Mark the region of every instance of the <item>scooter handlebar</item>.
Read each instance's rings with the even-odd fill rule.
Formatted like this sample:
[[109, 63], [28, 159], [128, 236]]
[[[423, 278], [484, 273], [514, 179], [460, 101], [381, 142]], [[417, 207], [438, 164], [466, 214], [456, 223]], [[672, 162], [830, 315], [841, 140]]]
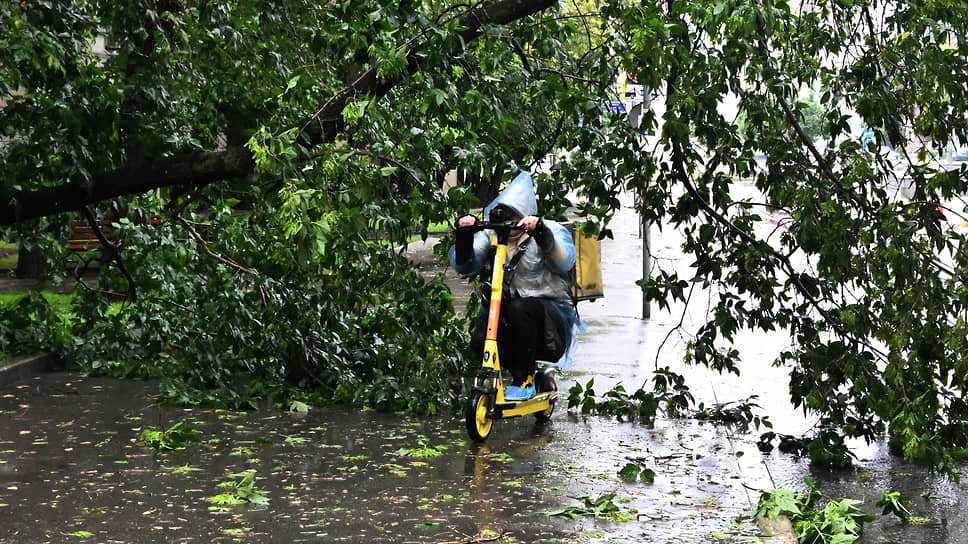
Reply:
[[502, 221], [498, 222], [486, 221], [479, 221], [474, 224], [465, 226], [458, 225], [456, 229], [467, 232], [476, 232], [484, 230], [490, 230], [511, 232], [509, 231], [516, 228], [521, 228], [516, 221]]

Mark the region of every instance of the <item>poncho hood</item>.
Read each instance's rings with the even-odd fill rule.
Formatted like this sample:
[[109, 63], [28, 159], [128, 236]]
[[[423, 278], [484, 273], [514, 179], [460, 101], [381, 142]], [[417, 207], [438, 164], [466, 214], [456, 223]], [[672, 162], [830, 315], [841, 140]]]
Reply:
[[521, 172], [506, 187], [484, 210], [484, 217], [489, 219], [491, 210], [500, 205], [504, 205], [513, 210], [522, 218], [531, 215], [537, 215], [537, 204], [532, 179], [529, 173], [525, 172]]

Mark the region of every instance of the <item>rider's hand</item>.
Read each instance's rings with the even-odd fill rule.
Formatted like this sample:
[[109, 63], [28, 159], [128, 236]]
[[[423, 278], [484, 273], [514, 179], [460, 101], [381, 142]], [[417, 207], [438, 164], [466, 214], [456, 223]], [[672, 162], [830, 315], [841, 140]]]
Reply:
[[541, 221], [539, 217], [532, 215], [528, 215], [520, 220], [517, 225], [524, 228], [525, 231], [530, 233], [535, 230], [535, 229]]
[[476, 216], [468, 215], [459, 218], [457, 222], [457, 228], [455, 234], [455, 261], [458, 265], [462, 265], [473, 258], [473, 242], [475, 234], [473, 229], [460, 228], [474, 226], [477, 222]]
[[522, 227], [535, 239], [539, 246], [544, 251], [550, 251], [555, 245], [554, 236], [550, 230], [538, 216], [529, 215], [520, 220], [518, 225]]

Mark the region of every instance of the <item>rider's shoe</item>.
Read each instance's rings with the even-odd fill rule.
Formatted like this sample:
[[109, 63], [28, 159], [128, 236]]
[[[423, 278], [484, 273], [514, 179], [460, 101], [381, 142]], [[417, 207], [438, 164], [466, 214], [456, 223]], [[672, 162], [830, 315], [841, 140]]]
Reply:
[[513, 385], [506, 388], [504, 396], [505, 399], [511, 401], [521, 401], [528, 400], [534, 397], [536, 393], [534, 385], [523, 387]]
[[533, 376], [529, 376], [519, 385], [512, 385], [507, 388], [504, 393], [505, 400], [514, 401], [522, 401], [532, 399], [536, 394], [536, 390], [534, 384]]

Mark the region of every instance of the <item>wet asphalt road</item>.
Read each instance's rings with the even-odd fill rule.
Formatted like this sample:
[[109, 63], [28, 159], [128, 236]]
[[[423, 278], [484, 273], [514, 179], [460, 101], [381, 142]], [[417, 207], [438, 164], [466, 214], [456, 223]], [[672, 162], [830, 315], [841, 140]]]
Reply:
[[[9, 389], [0, 398], [4, 432], [0, 441], [0, 542], [459, 542], [500, 537], [500, 542], [682, 542], [715, 542], [755, 531], [749, 522], [733, 523], [749, 506], [749, 490], [744, 488], [738, 456], [755, 451], [753, 443], [728, 439], [720, 428], [693, 422], [660, 421], [653, 427], [560, 413], [548, 424], [537, 424], [533, 417], [502, 421], [484, 446], [468, 443], [461, 421], [451, 418], [419, 418], [338, 408], [317, 409], [303, 415], [272, 410], [244, 413], [162, 407], [153, 404], [153, 384], [80, 377], [72, 373], [50, 373]], [[138, 438], [147, 427], [168, 428], [178, 423], [199, 431], [201, 442], [171, 453], [152, 453]], [[255, 476], [253, 487], [265, 493], [267, 504], [220, 505], [212, 501], [249, 470]], [[574, 519], [547, 515], [607, 497], [627, 521], [577, 515]], [[617, 472], [630, 461], [655, 471], [655, 483], [621, 481]]]

